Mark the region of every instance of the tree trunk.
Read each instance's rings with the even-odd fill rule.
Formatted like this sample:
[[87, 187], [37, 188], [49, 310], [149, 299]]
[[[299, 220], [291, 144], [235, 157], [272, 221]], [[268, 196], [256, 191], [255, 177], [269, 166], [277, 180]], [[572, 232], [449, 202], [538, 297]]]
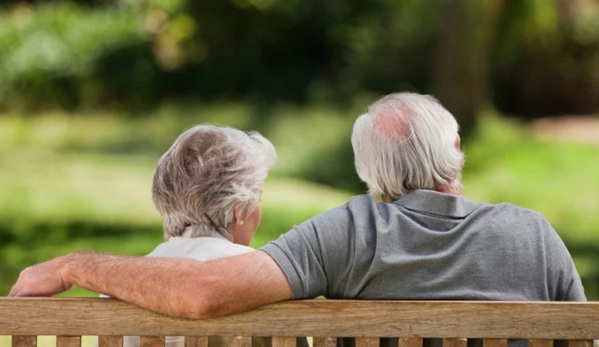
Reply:
[[433, 71], [433, 88], [435, 95], [439, 100], [457, 119], [461, 127], [462, 136], [468, 136], [476, 129], [477, 116], [482, 108], [489, 105], [491, 100], [490, 79], [490, 57], [496, 22], [502, 8], [504, 0], [446, 0], [441, 3], [440, 30], [438, 52]]

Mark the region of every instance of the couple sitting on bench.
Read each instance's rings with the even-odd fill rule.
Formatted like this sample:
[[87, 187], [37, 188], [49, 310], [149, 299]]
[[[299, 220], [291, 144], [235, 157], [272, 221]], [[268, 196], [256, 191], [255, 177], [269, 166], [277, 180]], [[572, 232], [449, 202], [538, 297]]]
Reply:
[[184, 132], [159, 161], [153, 185], [154, 202], [163, 219], [166, 242], [160, 245], [147, 257], [131, 257], [85, 252], [71, 253], [24, 270], [11, 291], [11, 296], [31, 296], [52, 295], [76, 285], [112, 296], [167, 315], [191, 318], [208, 318], [240, 312], [273, 302], [322, 296], [333, 299], [560, 301], [585, 301], [584, 290], [570, 255], [559, 236], [541, 214], [506, 203], [499, 204], [475, 203], [460, 194], [463, 157], [455, 118], [432, 97], [407, 93], [387, 95], [376, 102], [355, 123], [352, 136], [356, 170], [369, 189], [369, 195], [354, 196], [344, 205], [311, 218], [257, 251], [247, 247], [260, 221], [260, 196], [263, 183], [276, 157], [271, 143], [258, 134], [206, 125], [197, 126]]

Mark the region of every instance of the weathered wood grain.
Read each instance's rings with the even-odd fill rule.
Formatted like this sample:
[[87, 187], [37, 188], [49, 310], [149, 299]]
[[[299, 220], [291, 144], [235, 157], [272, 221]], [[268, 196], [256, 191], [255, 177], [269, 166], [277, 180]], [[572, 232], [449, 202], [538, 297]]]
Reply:
[[165, 343], [165, 337], [163, 336], [141, 336], [140, 339], [140, 347], [164, 347]]
[[272, 338], [272, 347], [296, 347], [296, 338], [294, 337], [283, 337], [277, 336]]
[[314, 337], [313, 340], [313, 347], [336, 347], [337, 345], [337, 338], [335, 337]]
[[357, 338], [356, 339], [356, 347], [379, 347], [380, 343], [380, 339], [379, 338], [359, 337]]
[[99, 336], [98, 339], [98, 346], [101, 347], [123, 347], [123, 336]]
[[445, 301], [372, 301], [316, 300], [282, 302], [237, 315], [215, 319], [199, 320], [177, 319], [154, 313], [115, 299], [75, 298], [0, 298], [0, 335], [102, 335], [239, 336], [350, 336], [361, 337], [488, 338], [578, 339], [586, 340], [599, 338], [599, 302], [467, 302]]
[[229, 337], [228, 340], [228, 347], [252, 347], [252, 338], [250, 337], [235, 336], [233, 337]]
[[569, 343], [569, 347], [593, 347], [594, 340], [570, 340]]
[[33, 335], [13, 335], [12, 338], [12, 347], [36, 347], [37, 345], [37, 336]]
[[81, 336], [57, 336], [56, 339], [56, 347], [80, 347], [81, 345]]
[[463, 338], [444, 338], [443, 341], [443, 347], [467, 347], [467, 339]]
[[423, 345], [423, 340], [422, 338], [412, 337], [403, 337], [398, 339], [398, 347], [422, 347]]
[[208, 347], [209, 345], [209, 338], [206, 336], [185, 336], [185, 347]]
[[530, 339], [529, 342], [529, 347], [553, 347], [553, 341], [549, 339]]
[[483, 347], [506, 347], [508, 346], [508, 342], [507, 339], [490, 339], [486, 338], [488, 339], [483, 339]]

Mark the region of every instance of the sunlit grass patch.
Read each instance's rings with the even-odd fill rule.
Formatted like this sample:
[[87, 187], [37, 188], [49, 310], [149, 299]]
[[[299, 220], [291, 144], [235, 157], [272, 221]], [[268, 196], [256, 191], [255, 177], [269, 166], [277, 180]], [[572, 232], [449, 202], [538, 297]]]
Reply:
[[[162, 240], [161, 221], [151, 201], [151, 183], [156, 161], [183, 130], [197, 123], [208, 122], [250, 129], [257, 128], [273, 141], [278, 150], [279, 160], [264, 188], [263, 200], [263, 220], [251, 246], [259, 247], [315, 214], [346, 202], [351, 194], [328, 186], [307, 182], [315, 170], [337, 170], [339, 176], [354, 175], [350, 157], [335, 157], [339, 146], [348, 145], [353, 118], [339, 111], [325, 108], [299, 108], [279, 106], [267, 111], [242, 105], [216, 104], [199, 107], [166, 106], [143, 118], [127, 118], [104, 114], [80, 115], [52, 114], [35, 117], [0, 117], [0, 226], [0, 293], [5, 293], [23, 267], [71, 251], [81, 249], [140, 255], [146, 254]], [[599, 146], [585, 143], [558, 143], [534, 138], [527, 125], [496, 116], [482, 118], [480, 132], [464, 144], [467, 157], [464, 175], [464, 193], [475, 201], [508, 202], [542, 212], [565, 240], [583, 277], [590, 298], [599, 298], [599, 272], [596, 267], [599, 257]], [[260, 123], [261, 112], [276, 112], [278, 117]], [[96, 295], [77, 288], [65, 295]]]
[[506, 201], [528, 208], [542, 212], [565, 239], [580, 242], [590, 242], [599, 239], [599, 160], [599, 148], [596, 144], [574, 143], [560, 143], [534, 139], [529, 128], [515, 121], [510, 122], [496, 118], [485, 118], [481, 125], [480, 133], [466, 146], [465, 194], [479, 201], [501, 202]]

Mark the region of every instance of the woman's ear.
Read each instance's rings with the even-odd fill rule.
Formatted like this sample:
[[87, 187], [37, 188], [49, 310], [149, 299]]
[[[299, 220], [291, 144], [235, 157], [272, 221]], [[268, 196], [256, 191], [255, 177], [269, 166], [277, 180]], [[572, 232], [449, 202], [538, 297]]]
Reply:
[[237, 201], [235, 203], [233, 214], [233, 224], [235, 225], [239, 224], [242, 220], [242, 216], [240, 214], [239, 209], [239, 205]]
[[244, 220], [247, 216], [247, 210], [244, 216], [242, 214], [239, 207], [239, 203], [240, 202], [236, 201], [233, 213], [233, 224], [236, 225], [242, 225], [244, 224]]

